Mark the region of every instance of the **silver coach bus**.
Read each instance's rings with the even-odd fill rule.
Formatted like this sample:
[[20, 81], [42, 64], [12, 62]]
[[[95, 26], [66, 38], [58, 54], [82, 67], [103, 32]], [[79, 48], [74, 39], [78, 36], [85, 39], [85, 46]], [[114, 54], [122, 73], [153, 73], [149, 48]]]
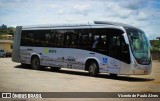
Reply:
[[12, 57], [12, 61], [20, 63], [23, 65], [28, 63], [34, 69], [40, 69], [44, 67], [49, 67], [53, 70], [58, 70], [62, 68], [79, 69], [83, 70], [88, 71], [91, 76], [95, 76], [99, 73], [108, 73], [112, 76], [121, 75], [121, 74], [128, 75], [137, 75], [142, 74], [146, 75], [151, 73], [152, 62], [151, 58], [150, 49], [150, 45], [148, 40], [145, 34], [141, 29], [128, 25], [120, 23], [109, 22], [103, 21], [94, 21], [94, 24], [68, 24], [60, 25], [26, 26], [17, 26], [15, 31], [13, 49]]

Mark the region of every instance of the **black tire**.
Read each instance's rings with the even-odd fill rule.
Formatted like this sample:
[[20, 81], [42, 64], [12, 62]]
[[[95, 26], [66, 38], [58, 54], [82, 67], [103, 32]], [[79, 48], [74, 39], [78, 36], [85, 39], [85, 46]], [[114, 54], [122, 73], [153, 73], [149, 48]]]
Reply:
[[88, 66], [89, 66], [89, 72], [90, 76], [94, 76], [94, 77], [98, 75], [99, 71], [98, 65], [96, 61], [91, 61]]
[[4, 58], [7, 56], [3, 55], [3, 59]]
[[31, 63], [32, 69], [36, 70], [41, 69], [40, 62], [39, 58], [36, 56], [34, 56], [31, 61]]
[[51, 69], [51, 71], [57, 71], [61, 69], [62, 68], [56, 67], [50, 67]]

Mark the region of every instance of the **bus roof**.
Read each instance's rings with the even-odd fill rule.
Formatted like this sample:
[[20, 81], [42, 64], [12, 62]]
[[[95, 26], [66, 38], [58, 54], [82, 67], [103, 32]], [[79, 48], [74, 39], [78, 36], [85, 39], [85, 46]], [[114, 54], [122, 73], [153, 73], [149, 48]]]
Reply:
[[118, 26], [127, 27], [135, 28], [135, 27], [127, 24], [114, 22], [104, 21], [94, 21], [95, 24], [99, 24], [112, 25]]
[[45, 29], [60, 28], [73, 28], [74, 26], [74, 28], [78, 27], [89, 28], [96, 26], [103, 27], [103, 26], [107, 27], [105, 26], [114, 27], [112, 28], [117, 27], [117, 28], [126, 27], [134, 28], [139, 29], [133, 26], [121, 23], [112, 22], [106, 21], [94, 21], [93, 23], [87, 22], [89, 23], [85, 23], [73, 24], [59, 24], [45, 25], [34, 25], [26, 26], [22, 26], [23, 31], [24, 30], [27, 29], [25, 30], [34, 29]]

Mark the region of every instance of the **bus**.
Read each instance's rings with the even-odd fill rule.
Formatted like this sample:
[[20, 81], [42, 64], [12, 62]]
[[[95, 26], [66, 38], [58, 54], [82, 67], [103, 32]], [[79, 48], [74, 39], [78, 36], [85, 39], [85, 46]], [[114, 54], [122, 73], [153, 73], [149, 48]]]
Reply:
[[151, 73], [152, 63], [151, 55], [150, 50], [150, 44], [144, 32], [140, 29], [133, 26], [121, 23], [112, 22], [104, 21], [94, 21], [93, 23], [79, 24], [48, 25], [28, 26], [17, 26], [14, 36], [13, 50], [12, 57], [12, 62], [17, 62], [23, 64], [21, 65], [28, 64], [34, 69], [41, 69], [45, 67], [49, 67], [53, 70], [58, 70], [62, 68], [77, 69], [88, 71], [91, 76], [96, 76], [100, 73], [107, 73], [111, 76], [124, 75], [147, 75]]

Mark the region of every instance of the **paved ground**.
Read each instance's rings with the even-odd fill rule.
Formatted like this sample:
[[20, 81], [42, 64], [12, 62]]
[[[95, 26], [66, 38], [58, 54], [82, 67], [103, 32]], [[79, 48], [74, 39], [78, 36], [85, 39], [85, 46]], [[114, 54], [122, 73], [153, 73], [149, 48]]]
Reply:
[[[26, 92], [57, 92], [159, 92], [160, 90], [160, 62], [156, 61], [153, 62], [153, 66], [152, 73], [149, 75], [128, 76], [120, 76], [116, 79], [112, 79], [106, 74], [101, 74], [97, 77], [90, 77], [87, 72], [77, 70], [73, 70], [63, 69], [57, 72], [52, 72], [48, 69], [46, 69], [42, 71], [34, 70], [30, 69], [30, 67], [22, 67], [19, 63], [15, 63], [11, 61], [11, 58], [0, 58], [0, 92]], [[75, 100], [83, 100], [81, 99], [53, 99], [56, 100]], [[105, 99], [84, 99], [89, 101], [96, 100], [107, 100]], [[138, 99], [131, 99], [136, 101]], [[148, 99], [148, 101], [150, 100], [152, 99]], [[46, 99], [49, 100], [51, 99]]]

